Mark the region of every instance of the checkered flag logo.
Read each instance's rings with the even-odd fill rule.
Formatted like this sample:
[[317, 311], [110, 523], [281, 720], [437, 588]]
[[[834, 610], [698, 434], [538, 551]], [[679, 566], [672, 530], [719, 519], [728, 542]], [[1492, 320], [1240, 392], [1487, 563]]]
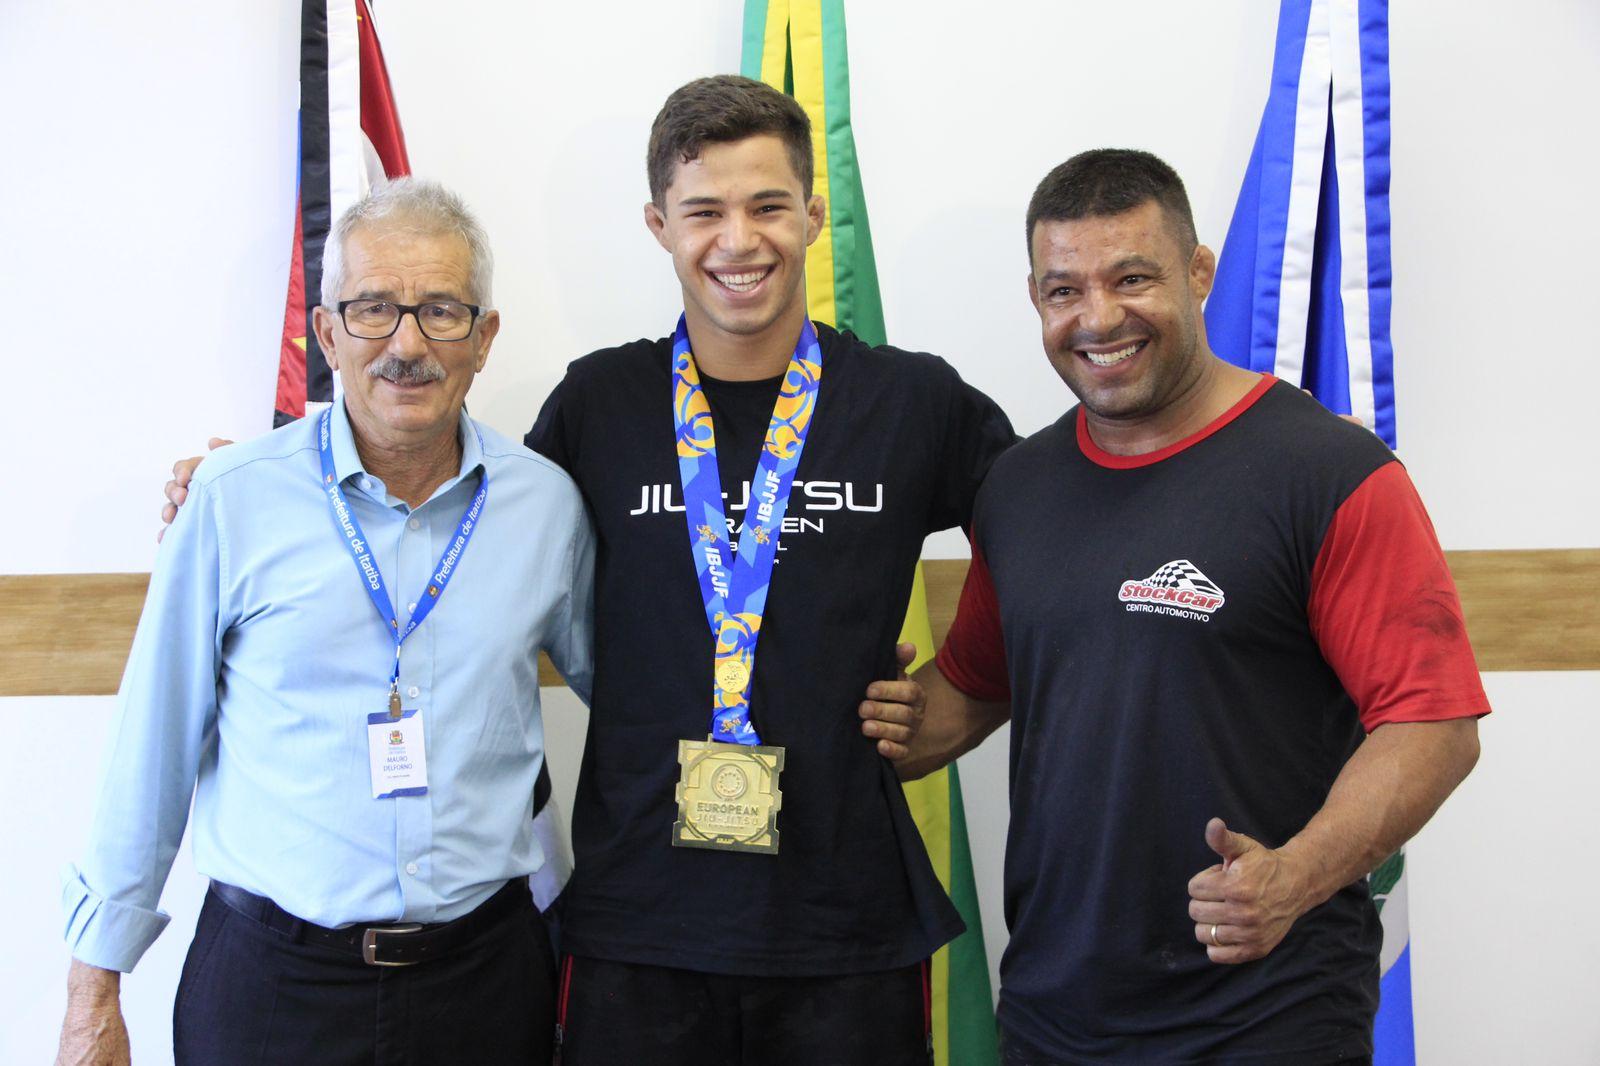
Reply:
[[1224, 605], [1226, 598], [1222, 589], [1189, 560], [1181, 559], [1166, 563], [1145, 579], [1126, 579], [1121, 586], [1118, 598], [1129, 610], [1191, 618], [1203, 621]]
[[1184, 589], [1204, 593], [1211, 596], [1223, 596], [1222, 590], [1205, 576], [1198, 568], [1187, 559], [1171, 561], [1158, 569], [1143, 582], [1150, 587], [1174, 589]]

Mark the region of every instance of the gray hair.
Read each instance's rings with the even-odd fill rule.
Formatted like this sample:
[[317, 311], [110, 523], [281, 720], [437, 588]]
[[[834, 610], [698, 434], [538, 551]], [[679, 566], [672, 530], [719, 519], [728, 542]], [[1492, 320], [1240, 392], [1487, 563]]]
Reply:
[[434, 181], [403, 176], [378, 184], [340, 215], [322, 249], [321, 304], [330, 310], [335, 309], [343, 282], [345, 250], [349, 236], [356, 227], [386, 219], [403, 220], [420, 232], [460, 236], [468, 246], [470, 262], [468, 298], [486, 309], [492, 306], [493, 257], [484, 228], [458, 195]]

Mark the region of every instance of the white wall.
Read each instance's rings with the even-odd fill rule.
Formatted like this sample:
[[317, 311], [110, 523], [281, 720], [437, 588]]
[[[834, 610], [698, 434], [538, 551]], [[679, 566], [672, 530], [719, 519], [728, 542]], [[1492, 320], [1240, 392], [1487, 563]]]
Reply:
[[[43, 0], [0, 0], [0, 286], [12, 412], [0, 428], [7, 522], [0, 523], [0, 555], [8, 572], [147, 570], [153, 553], [154, 509], [166, 466], [214, 434], [249, 436], [269, 426], [293, 199], [298, 4], [54, 5]], [[1593, 416], [1600, 352], [1587, 322], [1600, 214], [1592, 191], [1600, 150], [1590, 105], [1600, 96], [1600, 12], [1583, 0], [1397, 6], [1393, 16], [1395, 337], [1402, 450], [1449, 549], [1600, 546], [1600, 420]], [[1220, 246], [1265, 96], [1277, 7], [1262, 0], [1101, 6], [1028, 0], [960, 20], [897, 4], [851, 3], [854, 115], [891, 339], [944, 354], [1031, 431], [1054, 419], [1070, 400], [1043, 360], [1023, 284], [1022, 208], [1043, 171], [1079, 149], [1111, 143], [1151, 148], [1186, 176], [1204, 241]], [[415, 168], [461, 188], [494, 234], [506, 330], [471, 402], [477, 415], [520, 434], [568, 359], [606, 343], [666, 332], [678, 308], [670, 265], [639, 224], [647, 124], [667, 91], [699, 73], [737, 69], [741, 5], [735, 0], [576, 6], [382, 0], [378, 15]], [[1492, 675], [1481, 767], [1415, 844], [1411, 863], [1419, 1049], [1424, 1064], [1600, 1061], [1600, 918], [1587, 900], [1600, 866], [1591, 752], [1600, 748], [1600, 674]], [[0, 978], [0, 1062], [47, 1059], [64, 999], [56, 871], [82, 846], [110, 699], [0, 699], [0, 824], [8, 847], [0, 903], [15, 932]], [[166, 1061], [171, 996], [202, 888], [184, 853], [165, 898], [174, 925], [125, 985], [138, 1062]], [[998, 890], [1006, 779], [1003, 735], [968, 759], [965, 784], [992, 959], [1004, 942]], [[567, 692], [545, 694], [558, 793], [571, 794], [584, 717]], [[934, 540], [935, 554], [964, 554], [958, 535]]]

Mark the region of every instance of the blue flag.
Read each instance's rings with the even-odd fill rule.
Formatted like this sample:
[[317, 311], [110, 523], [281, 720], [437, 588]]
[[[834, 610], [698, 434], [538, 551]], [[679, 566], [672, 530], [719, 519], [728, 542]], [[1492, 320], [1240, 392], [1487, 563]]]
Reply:
[[1333, 411], [1358, 416], [1393, 448], [1396, 444], [1392, 346], [1390, 342], [1389, 99], [1387, 0], [1281, 0], [1270, 94], [1221, 255], [1215, 289], [1205, 309], [1209, 343], [1223, 359], [1302, 385]]
[[[1397, 445], [1390, 329], [1389, 96], [1387, 0], [1281, 0], [1270, 93], [1219, 262], [1215, 287], [1205, 309], [1208, 339], [1216, 354], [1243, 367], [1272, 374], [1305, 388], [1333, 412], [1356, 415], [1392, 448]], [[1374, 1062], [1379, 1066], [1415, 1066], [1404, 855], [1400, 852], [1375, 870], [1369, 882], [1384, 928]]]

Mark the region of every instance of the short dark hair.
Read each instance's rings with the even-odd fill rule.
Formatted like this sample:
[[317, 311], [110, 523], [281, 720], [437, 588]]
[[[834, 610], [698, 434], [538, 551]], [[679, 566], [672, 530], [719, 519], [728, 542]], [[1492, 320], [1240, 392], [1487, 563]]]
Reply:
[[1122, 214], [1153, 200], [1162, 207], [1184, 252], [1192, 254], [1198, 242], [1191, 207], [1182, 181], [1172, 167], [1151, 153], [1130, 149], [1096, 149], [1081, 153], [1052, 169], [1038, 185], [1028, 207], [1026, 225], [1030, 264], [1032, 260], [1032, 236], [1039, 221], [1062, 221]]
[[803, 109], [793, 98], [759, 81], [735, 75], [718, 75], [694, 80], [671, 93], [653, 122], [646, 158], [651, 199], [660, 206], [677, 166], [697, 159], [706, 145], [735, 142], [760, 134], [772, 134], [781, 138], [807, 198], [811, 196], [813, 179], [813, 153], [810, 121]]

